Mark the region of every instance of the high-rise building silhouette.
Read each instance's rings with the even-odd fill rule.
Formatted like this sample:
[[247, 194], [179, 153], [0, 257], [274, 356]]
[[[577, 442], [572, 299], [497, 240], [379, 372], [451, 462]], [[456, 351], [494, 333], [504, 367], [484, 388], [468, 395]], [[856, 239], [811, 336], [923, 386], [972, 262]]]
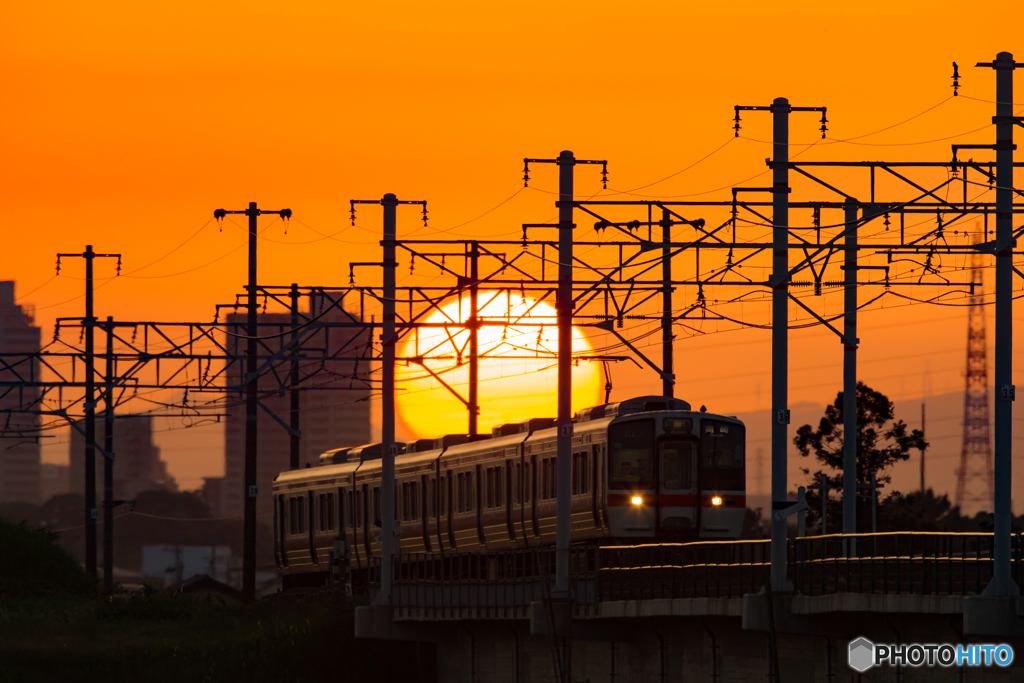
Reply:
[[[169, 475], [166, 464], [160, 457], [160, 448], [154, 444], [153, 433], [154, 417], [144, 416], [118, 417], [114, 422], [113, 452], [115, 456], [113, 471], [114, 499], [133, 500], [138, 493], [154, 490], [177, 491], [177, 485], [173, 477]], [[83, 493], [85, 485], [85, 437], [76, 429], [72, 429], [70, 451], [70, 490], [74, 493]], [[97, 500], [102, 502], [104, 494], [104, 456], [97, 450], [96, 461], [96, 480]], [[100, 419], [96, 434], [102, 446], [104, 424]]]
[[963, 510], [972, 513], [982, 509], [991, 509], [994, 500], [992, 448], [991, 444], [988, 395], [986, 340], [983, 300], [983, 274], [980, 254], [973, 254], [971, 265], [973, 292], [969, 299], [966, 382], [964, 404], [963, 439], [960, 463], [957, 474], [956, 504]]
[[[354, 371], [369, 372], [369, 361], [357, 370], [352, 362], [322, 360], [332, 354], [350, 356], [361, 355], [368, 333], [345, 328], [324, 327], [312, 335], [300, 348], [301, 362], [300, 378], [317, 373], [300, 384], [299, 420], [301, 436], [299, 443], [300, 467], [318, 466], [320, 453], [334, 448], [366, 444], [371, 437], [369, 390], [358, 390], [360, 383], [350, 379]], [[290, 468], [290, 433], [266, 411], [271, 410], [286, 424], [290, 423], [289, 364], [285, 363], [282, 373], [263, 373], [259, 381], [261, 407], [257, 417], [258, 444], [257, 449], [257, 520], [269, 528], [272, 517], [272, 487], [275, 476]], [[225, 430], [225, 474], [223, 483], [209, 489], [212, 498], [215, 488], [222, 501], [208, 501], [213, 509], [219, 502], [225, 516], [240, 517], [243, 512], [243, 480], [245, 461], [245, 406], [240, 394], [230, 399]], [[290, 331], [292, 327], [290, 313], [264, 313], [259, 316], [259, 337]], [[260, 341], [259, 355], [276, 353], [289, 343], [290, 334]], [[242, 386], [243, 362], [234, 362], [226, 372], [228, 386]], [[227, 345], [230, 352], [242, 356], [247, 342], [242, 338], [228, 336]], [[238, 324], [231, 329], [244, 334], [246, 314], [241, 313], [228, 315], [228, 322]], [[319, 319], [324, 322], [342, 322], [350, 319], [342, 312], [333, 309]], [[335, 390], [331, 388], [355, 386], [353, 390]]]
[[[30, 414], [13, 412], [3, 415], [5, 437], [0, 443], [0, 502], [20, 502], [39, 503], [41, 494], [40, 485], [41, 468], [40, 459], [40, 445], [35, 433], [38, 423], [38, 417]], [[40, 329], [34, 325], [33, 308], [15, 304], [15, 281], [1, 281], [0, 286], [0, 354], [34, 354], [40, 351]], [[38, 359], [29, 359], [27, 355], [24, 361], [13, 355], [5, 358], [6, 364], [13, 369], [0, 370], [0, 379], [7, 382], [24, 380], [39, 381], [40, 366]], [[0, 391], [0, 411], [25, 408], [34, 404], [38, 396], [38, 390], [30, 385]]]

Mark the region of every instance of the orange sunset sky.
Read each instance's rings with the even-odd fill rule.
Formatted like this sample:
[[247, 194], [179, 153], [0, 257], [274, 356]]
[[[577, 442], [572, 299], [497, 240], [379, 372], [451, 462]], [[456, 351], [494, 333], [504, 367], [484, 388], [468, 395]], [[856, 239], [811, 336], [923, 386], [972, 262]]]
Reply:
[[[114, 263], [97, 264], [96, 315], [128, 320], [211, 320], [215, 303], [230, 301], [245, 283], [244, 221], [217, 225], [210, 219], [215, 208], [292, 208], [295, 218], [288, 227], [267, 217], [260, 247], [260, 283], [345, 285], [350, 261], [379, 260], [380, 207], [361, 207], [356, 228], [348, 224], [348, 200], [394, 192], [402, 199], [428, 199], [431, 221], [426, 231], [411, 206], [399, 211], [399, 235], [517, 238], [520, 224], [554, 218], [555, 167], [532, 168], [531, 189], [521, 190], [522, 157], [555, 157], [562, 148], [610, 164], [609, 198], [681, 197], [729, 200], [729, 187], [764, 173], [771, 132], [768, 114], [745, 113], [741, 139], [732, 138], [733, 105], [766, 105], [780, 95], [801, 106], [828, 106], [830, 139], [817, 144], [817, 114], [793, 114], [791, 139], [802, 160], [949, 160], [951, 142], [991, 143], [995, 73], [972, 67], [1005, 49], [1024, 59], [1020, 33], [1024, 9], [1018, 0], [973, 5], [943, 0], [832, 2], [592, 2], [442, 3], [299, 2], [11, 3], [0, 23], [0, 71], [4, 91], [0, 137], [4, 233], [0, 279], [16, 279], [19, 303], [32, 305], [46, 341], [57, 317], [83, 315], [82, 264], [69, 260], [54, 280], [55, 253], [85, 249], [124, 254], [124, 276], [112, 280]], [[916, 305], [888, 297], [861, 315], [861, 379], [897, 400], [962, 391], [967, 309]], [[676, 330], [677, 395], [718, 413], [748, 413], [769, 408], [769, 332], [705, 323], [700, 330]], [[819, 327], [791, 333], [790, 403], [829, 403], [842, 385], [841, 348], [833, 334]], [[223, 472], [220, 426], [181, 429], [180, 421], [168, 419], [157, 437], [172, 471], [185, 489]], [[948, 490], [959, 451], [959, 421], [933, 427], [946, 436], [934, 464], [935, 486]], [[621, 363], [613, 369], [616, 397], [661, 391], [655, 374]], [[57, 430], [42, 451], [46, 462], [67, 461], [67, 430]], [[601, 190], [598, 168], [578, 167], [577, 193], [587, 198]], [[866, 194], [865, 174], [831, 173], [829, 180]], [[836, 290], [811, 304], [828, 315], [841, 311], [842, 295]], [[794, 179], [794, 199], [836, 199]], [[950, 100], [952, 61], [959, 62], [964, 96]], [[767, 305], [744, 303], [743, 318], [767, 322]], [[686, 212], [717, 226], [728, 214], [694, 209]], [[1024, 384], [1024, 345], [1017, 343], [1015, 384]], [[697, 292], [680, 287], [675, 307], [691, 305]], [[910, 199], [888, 183], [880, 200]], [[1024, 430], [1019, 403], [1015, 411], [1018, 452]], [[1024, 325], [1020, 302], [1013, 313], [1019, 341]], [[678, 271], [693, 273], [693, 257], [679, 257]], [[809, 225], [809, 213], [792, 212], [793, 225]], [[915, 175], [920, 182], [941, 183], [942, 173]], [[644, 351], [657, 356], [656, 335], [644, 340]], [[404, 285], [436, 276], [425, 267]], [[579, 219], [583, 239], [595, 238], [589, 222]], [[1017, 75], [1017, 103], [1024, 103], [1024, 77]], [[764, 236], [764, 226], [749, 226], [746, 238]], [[360, 280], [378, 283], [380, 275], [366, 268]], [[1024, 482], [1019, 454], [1015, 480]]]

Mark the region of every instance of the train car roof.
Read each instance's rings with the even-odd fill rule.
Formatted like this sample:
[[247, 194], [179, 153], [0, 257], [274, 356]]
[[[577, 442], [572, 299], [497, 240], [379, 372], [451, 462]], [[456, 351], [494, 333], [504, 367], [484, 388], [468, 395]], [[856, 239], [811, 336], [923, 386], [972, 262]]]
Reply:
[[448, 447], [441, 456], [441, 461], [446, 464], [453, 459], [468, 455], [473, 455], [483, 452], [504, 453], [504, 449], [508, 447], [515, 447], [524, 441], [526, 433], [519, 433], [506, 436], [490, 437]]
[[311, 482], [322, 479], [328, 479], [340, 477], [346, 477], [359, 467], [360, 462], [346, 462], [337, 464], [325, 465], [280, 472], [274, 481], [275, 488], [278, 484], [290, 484]]

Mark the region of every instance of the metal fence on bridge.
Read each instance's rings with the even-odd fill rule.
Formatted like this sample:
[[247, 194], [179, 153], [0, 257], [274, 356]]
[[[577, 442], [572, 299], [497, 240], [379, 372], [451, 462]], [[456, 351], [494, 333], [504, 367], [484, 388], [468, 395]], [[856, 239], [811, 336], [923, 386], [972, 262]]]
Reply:
[[[992, 533], [943, 533], [893, 532], [887, 533], [801, 537], [789, 540], [789, 575], [798, 594], [819, 595], [841, 592], [891, 594], [969, 595], [981, 593], [993, 574]], [[576, 546], [571, 549], [573, 600], [578, 604], [612, 601], [687, 598], [730, 598], [761, 591], [770, 565], [769, 539], [624, 546]], [[414, 553], [394, 555], [392, 605], [402, 607], [521, 607], [547, 599], [554, 571], [555, 549], [545, 547], [473, 553]], [[1012, 575], [1019, 585], [1024, 585], [1024, 535], [1012, 535]], [[370, 566], [370, 583], [379, 587], [379, 563]]]

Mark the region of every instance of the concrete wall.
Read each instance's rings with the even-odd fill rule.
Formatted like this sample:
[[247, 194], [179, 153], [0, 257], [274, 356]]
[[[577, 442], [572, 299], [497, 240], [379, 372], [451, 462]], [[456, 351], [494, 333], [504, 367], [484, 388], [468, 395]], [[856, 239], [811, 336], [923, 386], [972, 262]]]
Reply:
[[[613, 643], [606, 640], [576, 640], [572, 641], [572, 683], [610, 681], [617, 683], [671, 683], [768, 681], [768, 633], [743, 630], [739, 618], [713, 617], [701, 619], [679, 618], [624, 620], [619, 623], [596, 625], [613, 629], [629, 640]], [[525, 621], [447, 623], [437, 626], [448, 636], [437, 643], [437, 680], [442, 683], [470, 683], [477, 680], [492, 683], [552, 683], [557, 680], [554, 665], [554, 643], [550, 637], [529, 635]], [[957, 668], [903, 668], [898, 679], [894, 668], [873, 668], [859, 676], [846, 665], [847, 640], [832, 639], [832, 678], [828, 677], [828, 640], [823, 636], [778, 634], [780, 680], [786, 683], [829, 681], [836, 683], [915, 682], [941, 683], [959, 681], [1024, 681], [1024, 659], [1007, 669], [989, 668], [968, 668], [960, 680]], [[865, 637], [879, 643], [893, 643], [899, 630], [904, 640], [957, 643], [956, 621], [939, 616], [900, 615], [896, 619], [877, 618], [870, 623], [854, 618]], [[975, 639], [971, 642], [1009, 642], [1020, 659], [1024, 657], [1024, 643], [995, 638]], [[712, 632], [717, 643], [717, 678], [712, 677]]]

